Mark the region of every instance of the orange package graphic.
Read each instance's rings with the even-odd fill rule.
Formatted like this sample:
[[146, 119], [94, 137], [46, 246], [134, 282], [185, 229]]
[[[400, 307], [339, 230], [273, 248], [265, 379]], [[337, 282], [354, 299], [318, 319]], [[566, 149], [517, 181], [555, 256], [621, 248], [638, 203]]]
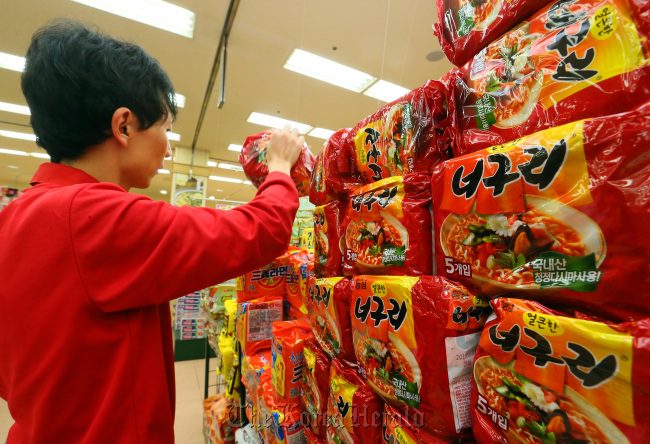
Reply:
[[316, 279], [316, 277], [310, 278], [309, 291], [310, 295], [308, 303], [310, 323], [315, 339], [319, 345], [331, 358], [335, 358], [350, 365], [354, 365], [356, 361], [353, 347], [349, 305], [352, 283], [350, 278], [337, 277]]
[[303, 410], [306, 414], [304, 420], [308, 421], [308, 424], [304, 424], [313, 434], [324, 440], [326, 436], [327, 419], [326, 417], [329, 388], [330, 359], [320, 348], [314, 340], [306, 341], [304, 348], [305, 364], [302, 381], [301, 390], [302, 394], [301, 399], [301, 403]]
[[294, 248], [278, 260], [283, 265], [287, 265], [290, 269], [291, 273], [286, 276], [286, 301], [305, 316], [307, 315], [306, 297], [302, 295], [306, 295], [307, 277], [310, 265], [310, 261], [313, 261], [313, 255], [307, 252], [307, 250]]
[[265, 438], [265, 442], [269, 444], [292, 444], [305, 443], [304, 432], [304, 428], [301, 418], [301, 411], [300, 404], [292, 403], [288, 403], [277, 397], [272, 383], [268, 379], [263, 382], [262, 393], [260, 400], [260, 416], [259, 420], [263, 427], [263, 433]]
[[370, 387], [388, 402], [410, 416], [419, 417], [426, 431], [452, 438], [472, 436], [468, 393], [471, 386], [471, 365], [483, 326], [490, 312], [489, 302], [473, 295], [460, 285], [440, 277], [355, 276], [350, 302], [353, 336], [357, 361]]
[[279, 298], [263, 298], [239, 304], [238, 312], [238, 321], [237, 325], [238, 333], [238, 337], [242, 350], [245, 354], [250, 355], [262, 350], [271, 348], [272, 338], [272, 326], [274, 322], [283, 321], [283, 301]]
[[293, 271], [292, 267], [287, 263], [287, 259], [290, 253], [286, 253], [277, 258], [267, 265], [260, 269], [253, 270], [245, 274], [243, 281], [245, 286], [244, 289], [243, 299], [240, 299], [241, 292], [238, 292], [238, 302], [244, 302], [264, 297], [272, 296], [285, 297], [287, 289], [286, 286], [287, 277], [292, 275]]
[[413, 422], [403, 415], [396, 409], [388, 404], [385, 405], [384, 420], [383, 444], [403, 443], [408, 444], [447, 444], [451, 442], [460, 442], [455, 440], [451, 440], [427, 433], [421, 430], [422, 424], [419, 422]]
[[587, 319], [578, 319], [547, 308], [536, 302], [515, 299], [501, 298], [491, 302], [495, 315], [485, 326], [473, 366], [472, 417], [477, 440], [485, 444], [508, 443], [571, 443], [628, 444], [645, 443], [650, 435], [650, 370], [650, 319], [620, 324], [603, 323]]
[[301, 394], [301, 383], [304, 366], [304, 341], [314, 338], [307, 318], [302, 320], [275, 322], [272, 328], [273, 337], [272, 346], [272, 381], [278, 400], [288, 404], [299, 403]]
[[344, 199], [331, 202], [326, 205], [316, 207], [314, 211], [314, 241], [315, 245], [314, 266], [314, 272], [317, 277], [330, 277], [342, 275], [343, 250], [342, 245], [342, 237], [345, 226], [345, 217], [347, 205], [347, 200]]
[[317, 435], [311, 430], [307, 428], [304, 429], [304, 434], [306, 441], [307, 444], [326, 444], [326, 440], [322, 438]]

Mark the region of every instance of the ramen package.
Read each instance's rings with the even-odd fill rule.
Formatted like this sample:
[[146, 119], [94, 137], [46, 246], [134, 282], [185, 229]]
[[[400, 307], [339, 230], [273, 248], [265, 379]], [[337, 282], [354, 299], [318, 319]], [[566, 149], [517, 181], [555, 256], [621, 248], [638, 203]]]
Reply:
[[264, 298], [240, 304], [238, 312], [238, 335], [242, 350], [245, 354], [250, 355], [262, 350], [271, 348], [272, 340], [272, 326], [274, 322], [283, 321], [283, 301], [279, 298]]
[[644, 316], [648, 313], [650, 290], [650, 238], [640, 235], [650, 223], [650, 193], [647, 186], [650, 173], [650, 158], [646, 155], [650, 142], [650, 102], [630, 112], [572, 123], [540, 132], [501, 146], [497, 146], [448, 161], [434, 172], [433, 181], [437, 273], [477, 287], [485, 294], [493, 295], [517, 292], [526, 297], [561, 305], [570, 305], [622, 320], [631, 315]]
[[496, 316], [486, 324], [473, 365], [472, 415], [477, 441], [484, 443], [597, 443], [602, 444], [645, 443], [650, 433], [650, 373], [647, 362], [650, 357], [650, 319], [616, 325], [575, 318], [550, 310], [538, 303], [523, 300], [502, 298], [491, 302]]
[[456, 106], [461, 136], [456, 156], [502, 144], [544, 129], [561, 125], [577, 120], [627, 111], [650, 99], [650, 66], [647, 57], [649, 47], [647, 33], [650, 28], [650, 4], [645, 0], [559, 0], [552, 3], [486, 47], [460, 69], [452, 71], [448, 78], [456, 87]]
[[262, 427], [266, 443], [273, 444], [284, 444], [305, 443], [304, 432], [304, 427], [301, 420], [301, 413], [300, 404], [288, 403], [277, 397], [270, 380], [263, 381], [262, 391], [262, 395], [259, 400], [259, 421]]
[[[270, 140], [272, 130], [268, 130], [261, 133], [248, 136], [239, 155], [239, 161], [243, 168], [246, 176], [253, 184], [254, 186], [259, 188], [269, 174], [266, 156], [266, 147]], [[299, 196], [309, 196], [310, 180], [315, 161], [315, 157], [307, 146], [304, 146], [296, 163], [291, 169], [291, 176], [298, 190]]]
[[344, 253], [343, 275], [369, 274], [400, 275], [429, 275], [433, 272], [432, 227], [430, 208], [431, 198], [429, 174], [415, 173], [404, 177], [397, 176], [364, 186], [351, 195], [346, 212], [344, 239]]
[[348, 137], [349, 127], [337, 131], [325, 142], [320, 152], [317, 156], [311, 179], [309, 199], [311, 203], [317, 206], [325, 205], [333, 200], [347, 197], [352, 191], [364, 183], [351, 158], [345, 150], [345, 144]]
[[314, 277], [310, 278], [308, 308], [309, 306], [309, 317], [313, 333], [316, 341], [323, 350], [332, 358], [336, 358], [347, 364], [352, 364], [356, 363], [353, 350], [349, 303], [352, 285], [351, 279], [339, 277], [317, 279]]
[[301, 392], [301, 402], [303, 409], [307, 414], [305, 419], [308, 420], [309, 429], [317, 436], [324, 439], [326, 436], [326, 431], [327, 423], [326, 412], [329, 389], [330, 359], [320, 348], [314, 340], [305, 342], [304, 349], [305, 366], [303, 373]]
[[347, 200], [336, 200], [325, 205], [316, 207], [314, 211], [314, 241], [315, 245], [314, 266], [314, 272], [317, 277], [329, 277], [342, 275], [342, 266], [343, 258], [341, 244], [345, 221], [345, 216], [347, 205]]
[[362, 373], [371, 388], [389, 403], [402, 410], [409, 409], [427, 431], [452, 438], [471, 436], [471, 425], [468, 393], [471, 386], [471, 365], [483, 326], [491, 310], [487, 301], [473, 295], [462, 286], [444, 278], [428, 276], [417, 277], [395, 276], [355, 276], [350, 306], [355, 354]]
[[272, 353], [272, 382], [279, 399], [287, 403], [300, 403], [302, 373], [304, 368], [304, 357], [303, 350], [305, 341], [313, 337], [309, 321], [305, 320], [275, 322], [272, 328], [273, 332]]
[[[439, 23], [434, 24], [434, 32], [438, 39], [441, 47], [450, 62], [458, 66], [463, 65], [472, 57], [491, 42], [541, 8], [549, 3], [549, 0], [491, 0], [481, 1], [459, 0], [437, 0], [438, 19]], [[563, 4], [570, 3], [564, 0]]]
[[330, 370], [330, 384], [327, 408], [329, 425], [327, 429], [327, 443], [364, 444], [376, 444], [380, 442], [382, 434], [384, 403], [378, 398], [364, 381], [360, 378], [355, 369], [343, 365], [337, 360], [332, 360]]
[[274, 296], [285, 297], [287, 290], [287, 284], [286, 286], [287, 277], [292, 275], [294, 269], [287, 263], [289, 253], [285, 253], [262, 268], [251, 271], [246, 274], [244, 279], [245, 283], [245, 291], [242, 299], [237, 299], [240, 303], [264, 297]]
[[304, 434], [306, 441], [307, 444], [326, 444], [326, 443], [325, 439], [320, 437], [314, 433], [311, 429], [305, 428], [304, 430]]
[[[306, 299], [302, 296], [306, 294], [307, 276], [311, 256], [306, 250], [295, 248], [286, 255], [279, 261], [284, 265], [290, 266], [290, 273], [286, 277], [286, 300], [290, 305], [294, 307], [305, 316], [307, 315]], [[302, 284], [304, 284], [304, 292]]]
[[402, 176], [414, 172], [430, 172], [435, 164], [445, 159], [452, 137], [455, 118], [450, 111], [453, 101], [451, 90], [447, 85], [439, 81], [429, 80], [425, 84], [402, 97], [382, 107], [373, 114], [360, 122], [350, 131], [348, 145], [358, 170], [367, 184], [394, 176]]
[[416, 420], [412, 421], [402, 414], [396, 409], [388, 404], [385, 405], [384, 420], [383, 444], [390, 444], [400, 443], [413, 444], [447, 444], [451, 442], [456, 442], [427, 433], [421, 429], [422, 425], [421, 421]]

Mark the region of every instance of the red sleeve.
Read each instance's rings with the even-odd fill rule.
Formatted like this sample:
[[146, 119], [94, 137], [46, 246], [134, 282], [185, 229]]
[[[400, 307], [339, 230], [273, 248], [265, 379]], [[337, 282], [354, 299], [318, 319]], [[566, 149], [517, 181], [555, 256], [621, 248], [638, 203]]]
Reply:
[[192, 292], [227, 280], [264, 265], [281, 254], [289, 243], [292, 226], [299, 202], [296, 187], [288, 175], [276, 171], [270, 174], [260, 187], [255, 198], [246, 205], [225, 211], [206, 208], [176, 207], [163, 202], [155, 202], [146, 197], [127, 193], [114, 185], [105, 183], [93, 184], [83, 188], [74, 198], [70, 210], [70, 228], [73, 247], [80, 276], [91, 301], [102, 311], [110, 312], [166, 302]]

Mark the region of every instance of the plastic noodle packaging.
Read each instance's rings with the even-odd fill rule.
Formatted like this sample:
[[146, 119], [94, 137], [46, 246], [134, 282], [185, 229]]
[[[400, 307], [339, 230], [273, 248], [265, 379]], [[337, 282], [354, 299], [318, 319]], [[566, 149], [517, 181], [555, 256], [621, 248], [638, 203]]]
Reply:
[[468, 395], [471, 384], [471, 364], [482, 328], [490, 312], [488, 302], [473, 295], [460, 285], [443, 278], [427, 276], [419, 277], [355, 276], [350, 305], [354, 346], [358, 364], [370, 387], [385, 400], [404, 412], [409, 411], [419, 420], [427, 431], [452, 438], [471, 436]]
[[457, 66], [461, 66], [482, 49], [505, 32], [547, 4], [550, 0], [489, 0], [482, 2], [474, 2], [467, 0], [437, 0], [438, 23], [434, 24], [434, 32], [438, 39], [441, 47], [450, 62]]
[[388, 404], [385, 405], [384, 422], [383, 444], [397, 443], [420, 444], [447, 444], [451, 442], [460, 442], [462, 441], [451, 440], [427, 433], [421, 429], [422, 424], [410, 420], [396, 409]]
[[301, 389], [302, 394], [301, 399], [301, 403], [303, 410], [306, 414], [304, 419], [308, 420], [309, 430], [315, 435], [324, 440], [326, 436], [327, 421], [326, 417], [329, 388], [330, 360], [328, 356], [323, 352], [314, 340], [306, 341], [304, 346], [305, 366], [303, 373]]
[[307, 444], [327, 444], [326, 440], [322, 438], [317, 435], [311, 430], [307, 428], [304, 429], [304, 434], [306, 441]]
[[237, 301], [233, 300], [228, 300], [224, 302], [225, 312], [225, 317], [223, 327], [224, 333], [232, 338], [236, 332], [237, 316]]
[[221, 374], [227, 377], [229, 374], [233, 366], [235, 358], [235, 338], [227, 335], [222, 332], [219, 337], [218, 348], [220, 358], [217, 365], [217, 373]]
[[239, 320], [238, 325], [238, 337], [243, 352], [248, 355], [253, 354], [261, 350], [270, 349], [272, 341], [272, 323], [283, 320], [283, 301], [279, 298], [263, 298], [257, 300], [246, 302], [239, 305], [238, 316]]
[[273, 444], [285, 444], [304, 443], [304, 428], [301, 417], [301, 409], [299, 403], [288, 403], [277, 397], [273, 385], [269, 379], [264, 379], [262, 386], [262, 395], [260, 398], [260, 415], [259, 419], [262, 425], [266, 443]]
[[278, 400], [287, 403], [299, 403], [301, 394], [300, 390], [304, 365], [304, 341], [313, 338], [309, 321], [305, 319], [296, 321], [283, 321], [273, 323], [272, 362], [272, 381]]
[[265, 350], [248, 356], [244, 355], [242, 377], [242, 381], [245, 387], [246, 401], [246, 415], [256, 428], [258, 424], [258, 389], [263, 372], [267, 372], [267, 377], [270, 377], [271, 359], [271, 354], [270, 350]]
[[541, 130], [562, 125], [576, 120], [601, 116], [630, 110], [650, 98], [650, 74], [648, 32], [650, 28], [650, 3], [646, 0], [562, 0], [550, 4], [485, 48], [460, 69], [452, 71], [445, 80], [455, 85], [459, 127], [461, 132], [455, 154], [459, 155], [508, 142]]
[[329, 425], [327, 429], [327, 443], [333, 443], [342, 442], [348, 444], [376, 444], [380, 441], [382, 436], [383, 414], [384, 404], [358, 375], [356, 369], [345, 366], [336, 360], [332, 360], [330, 370], [330, 386], [327, 410]]
[[337, 130], [325, 143], [317, 156], [311, 179], [309, 198], [310, 202], [317, 206], [322, 206], [334, 200], [347, 197], [352, 191], [363, 184], [361, 177], [355, 165], [346, 148], [346, 143], [348, 138], [349, 128]]
[[650, 237], [642, 235], [650, 224], [650, 158], [647, 154], [650, 146], [650, 106], [650, 101], [637, 109], [616, 115], [580, 121], [543, 131], [515, 141], [447, 161], [435, 169], [432, 182], [438, 274], [461, 281], [488, 295], [513, 294], [559, 306], [570, 305], [622, 320], [649, 315], [650, 291]]
[[291, 272], [286, 277], [286, 301], [304, 316], [308, 315], [307, 314], [306, 298], [307, 276], [311, 261], [313, 261], [313, 256], [303, 249], [292, 247], [289, 253], [278, 259], [280, 263], [289, 267], [287, 272]]
[[347, 205], [347, 200], [336, 200], [325, 205], [316, 207], [314, 211], [314, 272], [317, 277], [325, 277], [342, 276], [342, 271], [343, 254], [342, 249], [342, 238], [345, 226], [345, 217]]
[[[272, 130], [269, 130], [247, 137], [244, 143], [242, 150], [239, 155], [239, 162], [243, 167], [245, 175], [255, 186], [259, 188], [269, 174], [266, 156], [266, 146], [270, 140]], [[298, 190], [299, 196], [309, 196], [310, 180], [315, 162], [315, 158], [307, 146], [304, 146], [297, 162], [291, 169], [291, 176]]]
[[336, 277], [317, 279], [311, 276], [309, 287], [309, 318], [315, 341], [330, 358], [335, 358], [349, 365], [356, 365], [354, 354], [349, 307], [352, 285], [351, 278]]
[[397, 176], [364, 186], [351, 195], [346, 213], [344, 239], [344, 252], [343, 275], [369, 274], [398, 275], [433, 275], [432, 223], [430, 209], [431, 199], [430, 176], [423, 173], [414, 173], [404, 177]]
[[486, 324], [473, 366], [472, 415], [475, 437], [481, 443], [590, 442], [602, 444], [644, 444], [650, 434], [650, 394], [648, 362], [650, 358], [650, 319], [620, 324], [605, 323], [576, 318], [551, 310], [536, 302], [504, 298], [491, 301], [496, 316]]
[[238, 302], [240, 303], [264, 297], [272, 296], [285, 297], [287, 289], [286, 284], [287, 277], [293, 273], [293, 269], [287, 262], [290, 252], [285, 253], [272, 261], [272, 262], [260, 269], [253, 270], [247, 273], [244, 278], [245, 286], [244, 294], [242, 299], [239, 298], [240, 294], [238, 292]]

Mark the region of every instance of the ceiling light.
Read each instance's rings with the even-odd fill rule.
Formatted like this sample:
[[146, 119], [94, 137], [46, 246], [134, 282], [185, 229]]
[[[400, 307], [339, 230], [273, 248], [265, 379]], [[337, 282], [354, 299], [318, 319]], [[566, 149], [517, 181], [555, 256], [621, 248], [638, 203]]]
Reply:
[[18, 166], [8, 165], [8, 168], [14, 169], [18, 169], [19, 168]]
[[0, 130], [0, 136], [24, 140], [36, 141], [36, 136], [33, 134], [17, 132], [12, 131]]
[[386, 102], [391, 102], [401, 97], [410, 92], [410, 90], [406, 88], [400, 86], [383, 80], [379, 80], [379, 81], [366, 90], [363, 94]]
[[218, 189], [215, 191], [219, 192], [223, 192], [223, 190], [222, 189]]
[[175, 133], [171, 132], [167, 132], [167, 136], [169, 141], [180, 141], [181, 139], [181, 138], [180, 134]]
[[352, 68], [296, 48], [283, 68], [308, 76], [357, 92], [361, 92], [374, 82], [376, 78]]
[[229, 178], [230, 177], [214, 176], [209, 176], [209, 179], [212, 180], [217, 181], [221, 181], [235, 183], [241, 184], [243, 181], [239, 179]]
[[308, 133], [308, 135], [314, 137], [322, 139], [329, 139], [332, 134], [335, 132], [327, 129], [317, 127]]
[[175, 94], [175, 100], [176, 106], [180, 108], [184, 108], [185, 107], [186, 97], [180, 94]]
[[192, 39], [195, 23], [195, 14], [188, 10], [161, 0], [72, 0], [78, 3], [92, 7], [136, 21], [187, 37]]
[[30, 115], [30, 112], [29, 107], [21, 105], [13, 104], [2, 102], [0, 102], [0, 111], [4, 111], [14, 113], [28, 115]]
[[243, 150], [243, 145], [231, 144], [228, 146], [228, 150], [237, 152], [241, 152], [242, 148]]
[[217, 162], [213, 161], [208, 161], [207, 164], [208, 167], [215, 167], [217, 166]]
[[214, 200], [215, 200], [215, 197], [213, 196], [209, 196], [209, 199]]
[[47, 159], [49, 160], [51, 158], [48, 154], [42, 153], [36, 153], [32, 152], [28, 154], [33, 157]]
[[247, 121], [256, 124], [264, 126], [268, 128], [273, 128], [282, 129], [285, 125], [289, 125], [293, 128], [297, 128], [300, 134], [305, 134], [310, 131], [313, 127], [305, 124], [284, 119], [277, 117], [259, 113], [253, 112], [249, 117]]
[[164, 169], [158, 169], [158, 173], [163, 174], [170, 174], [170, 170]]
[[15, 155], [26, 156], [30, 155], [26, 152], [24, 151], [13, 150], [9, 149], [4, 149], [0, 148], [0, 154], [8, 154]]
[[19, 72], [21, 72], [24, 70], [25, 62], [25, 58], [4, 53], [0, 53], [0, 68], [12, 70]]
[[168, 194], [168, 191], [164, 190], [161, 190], [160, 193], [163, 194]]
[[243, 184], [246, 185], [252, 185], [252, 182], [250, 181], [244, 181]]
[[225, 163], [219, 163], [218, 166], [219, 168], [226, 169], [234, 171], [243, 171], [243, 167], [236, 165]]

